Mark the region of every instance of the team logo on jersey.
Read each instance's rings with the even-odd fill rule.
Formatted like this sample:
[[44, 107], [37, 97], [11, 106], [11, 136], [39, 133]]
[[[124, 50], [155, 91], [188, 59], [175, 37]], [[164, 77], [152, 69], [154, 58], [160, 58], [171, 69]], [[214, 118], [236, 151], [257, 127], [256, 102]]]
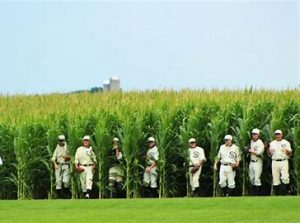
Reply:
[[93, 152], [92, 151], [91, 149], [87, 149], [85, 152], [87, 156], [91, 156]]
[[194, 151], [193, 154], [193, 158], [198, 158], [199, 156], [199, 152], [198, 151]]
[[229, 154], [229, 158], [231, 159], [235, 159], [237, 156], [236, 152], [232, 151], [230, 151]]
[[286, 147], [286, 144], [281, 144], [281, 147], [284, 148]]

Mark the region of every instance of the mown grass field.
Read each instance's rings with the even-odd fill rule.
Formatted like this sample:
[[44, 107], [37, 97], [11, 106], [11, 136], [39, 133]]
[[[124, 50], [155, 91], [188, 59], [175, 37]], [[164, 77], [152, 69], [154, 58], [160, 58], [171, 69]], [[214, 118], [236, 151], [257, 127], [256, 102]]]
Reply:
[[3, 223], [53, 223], [70, 222], [83, 223], [87, 222], [124, 223], [130, 222], [147, 223], [163, 222], [164, 223], [179, 223], [186, 222], [190, 223], [209, 222], [218, 222], [222, 223], [233, 222], [249, 222], [253, 223], [257, 222], [261, 223], [266, 222], [279, 223], [286, 222], [291, 223], [296, 222], [300, 222], [300, 197], [235, 197], [233, 198], [187, 198], [165, 199], [98, 200], [30, 200], [8, 201], [0, 201], [0, 222]]

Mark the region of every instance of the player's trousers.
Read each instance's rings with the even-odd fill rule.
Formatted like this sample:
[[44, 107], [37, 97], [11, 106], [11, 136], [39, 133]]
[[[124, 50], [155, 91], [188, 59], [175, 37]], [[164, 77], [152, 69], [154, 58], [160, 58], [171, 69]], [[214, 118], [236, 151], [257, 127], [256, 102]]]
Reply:
[[152, 168], [150, 173], [149, 173], [145, 171], [144, 174], [143, 179], [145, 187], [146, 186], [150, 186], [152, 188], [157, 188], [157, 177], [158, 179], [157, 167], [153, 167], [155, 168]]
[[59, 164], [58, 163], [59, 167], [58, 169], [55, 169], [56, 188], [58, 190], [62, 189], [62, 185], [66, 188], [70, 187], [69, 186], [70, 178], [70, 165], [68, 164]]
[[114, 181], [118, 183], [122, 182], [123, 181], [124, 173], [124, 169], [123, 171], [122, 167], [118, 166], [114, 166], [110, 168], [109, 171], [109, 179], [110, 181]]
[[92, 190], [93, 179], [93, 175], [94, 169], [93, 171], [93, 166], [86, 166], [80, 165], [81, 168], [85, 170], [79, 174], [80, 176], [80, 181], [82, 190], [84, 193], [88, 191], [86, 190]]
[[288, 184], [290, 183], [289, 174], [289, 166], [288, 159], [284, 159], [286, 160], [280, 161], [272, 160], [272, 172], [273, 182], [273, 186], [277, 186], [281, 184], [281, 182], [284, 184]]
[[192, 191], [196, 190], [194, 189], [199, 187], [199, 179], [201, 174], [202, 166], [200, 166], [200, 167], [195, 173], [191, 173], [191, 171], [193, 168], [194, 167], [190, 167], [189, 170], [189, 177], [191, 189]]
[[235, 188], [235, 177], [236, 173], [232, 168], [230, 165], [225, 165], [221, 164], [219, 175], [219, 184], [221, 188], [228, 186], [228, 188]]
[[249, 169], [249, 178], [251, 185], [257, 186], [261, 186], [261, 177], [263, 166], [263, 162], [261, 158], [259, 158], [255, 160], [250, 160]]

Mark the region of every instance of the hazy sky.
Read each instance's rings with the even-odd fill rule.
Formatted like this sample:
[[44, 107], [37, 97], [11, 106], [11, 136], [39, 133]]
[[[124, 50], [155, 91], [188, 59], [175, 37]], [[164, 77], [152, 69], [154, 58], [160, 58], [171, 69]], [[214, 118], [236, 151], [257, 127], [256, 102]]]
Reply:
[[200, 2], [91, 2], [0, 2], [0, 93], [34, 93], [65, 92], [80, 89], [88, 89], [94, 86], [102, 86], [103, 81], [112, 75], [118, 75], [121, 79], [121, 85], [124, 90], [136, 89], [187, 88], [239, 88], [251, 86], [280, 89], [300, 85], [300, 43], [299, 39], [300, 9], [298, 1], [282, 2], [275, 1], [255, 2], [234, 1]]

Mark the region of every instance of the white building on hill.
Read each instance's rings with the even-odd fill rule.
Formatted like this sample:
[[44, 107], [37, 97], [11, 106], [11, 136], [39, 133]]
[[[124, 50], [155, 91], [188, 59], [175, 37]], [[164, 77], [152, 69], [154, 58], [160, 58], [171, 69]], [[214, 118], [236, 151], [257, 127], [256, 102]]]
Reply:
[[116, 76], [112, 76], [109, 80], [105, 80], [103, 83], [103, 92], [107, 92], [112, 91], [114, 92], [119, 91], [121, 90], [120, 85], [120, 79]]

